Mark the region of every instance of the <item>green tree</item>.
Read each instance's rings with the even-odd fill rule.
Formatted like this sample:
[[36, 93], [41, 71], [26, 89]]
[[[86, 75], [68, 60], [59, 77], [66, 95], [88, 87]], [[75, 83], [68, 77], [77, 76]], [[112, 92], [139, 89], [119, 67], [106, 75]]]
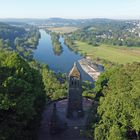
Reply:
[[[140, 125], [140, 102], [139, 104], [140, 96], [140, 88], [139, 90], [140, 84], [140, 63], [132, 63], [134, 64], [129, 64], [119, 67], [115, 67], [107, 71], [103, 74], [101, 76], [97, 82], [96, 83], [95, 88], [97, 92], [95, 100], [97, 100], [97, 101], [99, 105], [97, 109], [97, 113], [92, 116], [94, 117], [98, 116], [99, 119], [95, 122], [93, 118], [91, 121], [91, 127], [89, 127], [93, 129], [94, 140], [98, 140], [102, 139], [106, 140], [117, 139], [115, 140], [128, 139], [139, 139]], [[94, 108], [94, 104], [93, 107], [91, 108]]]
[[5, 51], [1, 51], [0, 54], [0, 58], [4, 58], [0, 60], [0, 113], [0, 139], [3, 140], [17, 140], [32, 139], [36, 137], [35, 132], [35, 131], [39, 124], [42, 112], [46, 102], [46, 97], [42, 80], [42, 78], [38, 70], [36, 70], [30, 67], [27, 61], [23, 60], [19, 55]]

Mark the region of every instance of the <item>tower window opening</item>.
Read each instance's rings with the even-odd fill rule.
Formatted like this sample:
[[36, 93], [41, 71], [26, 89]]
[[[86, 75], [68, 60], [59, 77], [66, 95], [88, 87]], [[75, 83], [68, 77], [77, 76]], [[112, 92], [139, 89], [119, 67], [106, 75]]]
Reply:
[[79, 81], [77, 81], [77, 85], [79, 86]]
[[76, 87], [77, 83], [75, 80], [75, 85]]
[[73, 86], [73, 79], [71, 83]]

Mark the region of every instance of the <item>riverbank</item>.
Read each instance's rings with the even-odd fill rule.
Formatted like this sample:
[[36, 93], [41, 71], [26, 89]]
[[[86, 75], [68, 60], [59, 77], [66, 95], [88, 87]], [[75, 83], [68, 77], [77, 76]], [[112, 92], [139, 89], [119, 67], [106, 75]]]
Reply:
[[56, 32], [52, 32], [50, 33], [52, 42], [53, 50], [56, 55], [60, 55], [61, 54], [63, 50], [61, 44], [60, 40], [59, 42], [60, 37], [59, 34], [54, 33]]
[[82, 69], [95, 81], [97, 80], [103, 70], [103, 66], [102, 69], [101, 71], [101, 65], [99, 68], [99, 65], [94, 63], [89, 59], [85, 58], [87, 59], [84, 58], [78, 61]]
[[[53, 47], [51, 38], [50, 34], [49, 34], [44, 30], [40, 30], [41, 38], [40, 37], [39, 43], [36, 50], [34, 52], [34, 59], [40, 62], [41, 63], [47, 64], [51, 70], [52, 70], [56, 73], [60, 73], [59, 72], [68, 74], [72, 67], [74, 63], [83, 58], [80, 54], [76, 54], [75, 52], [70, 50], [66, 44], [64, 43], [64, 39], [61, 35], [59, 41], [61, 44], [63, 51], [60, 55], [55, 54], [53, 50]], [[79, 65], [79, 69], [81, 73], [82, 77], [82, 79], [88, 81], [93, 82], [92, 78], [82, 70], [82, 69]]]

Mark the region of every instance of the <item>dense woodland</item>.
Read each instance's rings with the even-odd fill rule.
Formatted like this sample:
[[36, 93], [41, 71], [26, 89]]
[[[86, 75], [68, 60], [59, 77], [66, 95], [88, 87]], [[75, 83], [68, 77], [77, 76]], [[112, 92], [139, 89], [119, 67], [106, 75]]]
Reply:
[[[67, 87], [66, 76], [61, 74], [57, 75], [52, 71], [47, 67], [49, 66], [40, 64], [33, 60], [31, 56], [32, 54], [32, 50], [35, 49], [37, 44], [39, 40], [40, 35], [38, 29], [31, 26], [21, 27], [17, 27], [11, 26], [7, 24], [0, 24], [0, 35], [1, 33], [0, 39], [1, 43], [0, 44], [0, 140], [14, 140], [37, 139], [37, 131], [40, 124], [41, 115], [46, 103], [49, 103], [50, 101], [65, 97], [67, 92]], [[30, 55], [26, 55], [27, 52]]]
[[38, 43], [39, 37], [40, 39], [40, 34], [37, 28], [33, 26], [27, 25], [22, 27], [12, 26], [8, 24], [2, 23], [0, 23], [0, 48], [2, 48], [13, 51], [13, 50], [17, 52], [23, 57], [27, 59], [31, 59], [32, 57], [32, 53], [33, 49], [35, 49]]
[[41, 65], [34, 61], [27, 62], [17, 54], [12, 52], [6, 51], [1, 49], [0, 52], [0, 140], [7, 140], [12, 139], [10, 140], [35, 139], [36, 137], [35, 132], [39, 126], [40, 122], [40, 118], [43, 110], [46, 104], [53, 100], [59, 99], [65, 97], [67, 93], [67, 86], [66, 79], [65, 75], [60, 74], [58, 79], [54, 72], [53, 72], [45, 65]]
[[101, 75], [95, 85], [95, 89], [93, 90], [96, 92], [96, 96], [94, 100], [94, 102], [89, 118], [88, 133], [96, 140], [116, 140], [135, 139], [139, 140], [140, 138], [140, 101], [139, 103], [140, 97], [140, 63], [134, 63], [132, 64], [127, 64], [123, 66], [112, 67], [110, 70], [108, 70]]
[[41, 113], [43, 110], [44, 106], [46, 102], [46, 97], [44, 89], [44, 86], [41, 75], [38, 70], [31, 68], [29, 64], [18, 55], [15, 53], [8, 52], [3, 50], [0, 50], [0, 139], [3, 140], [19, 140], [32, 139], [36, 137], [35, 134], [36, 129], [38, 126], [40, 121]]

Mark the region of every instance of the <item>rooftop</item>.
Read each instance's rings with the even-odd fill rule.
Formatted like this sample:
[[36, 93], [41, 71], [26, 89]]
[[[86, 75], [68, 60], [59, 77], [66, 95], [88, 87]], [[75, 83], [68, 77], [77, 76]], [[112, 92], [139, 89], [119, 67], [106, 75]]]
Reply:
[[69, 78], [71, 76], [75, 77], [80, 78], [80, 73], [77, 67], [76, 63], [75, 61], [74, 65], [69, 74]]

